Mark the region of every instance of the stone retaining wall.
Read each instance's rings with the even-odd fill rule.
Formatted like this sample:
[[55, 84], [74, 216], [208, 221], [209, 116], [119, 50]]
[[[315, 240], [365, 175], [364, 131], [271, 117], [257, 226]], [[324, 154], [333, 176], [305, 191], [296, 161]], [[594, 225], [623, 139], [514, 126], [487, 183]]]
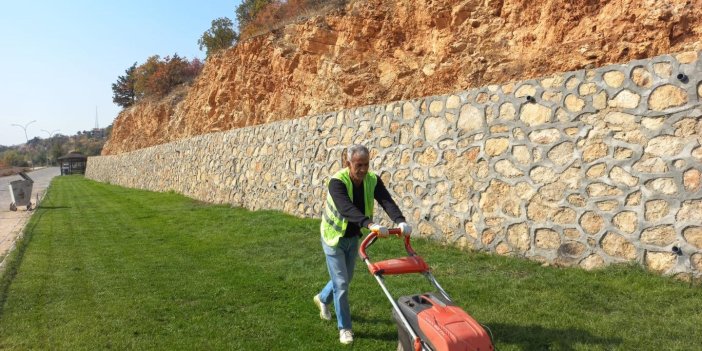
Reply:
[[418, 234], [465, 247], [563, 265], [578, 265], [588, 270], [614, 263], [635, 261], [660, 274], [700, 274], [702, 267], [702, 105], [702, 60], [696, 51], [588, 70], [576, 71], [539, 79], [492, 86], [445, 95], [396, 102], [210, 134], [119, 155], [89, 158], [86, 176], [99, 181], [156, 191], [175, 191], [203, 201], [241, 206], [251, 209], [276, 209], [300, 216], [321, 217], [325, 178], [340, 168], [341, 153], [349, 144], [361, 142], [371, 148], [371, 165], [387, 185]]

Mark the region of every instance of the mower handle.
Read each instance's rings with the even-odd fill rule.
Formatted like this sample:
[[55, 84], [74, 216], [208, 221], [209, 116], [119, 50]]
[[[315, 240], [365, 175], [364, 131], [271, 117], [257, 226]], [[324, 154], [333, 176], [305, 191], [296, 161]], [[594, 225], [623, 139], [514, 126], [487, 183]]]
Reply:
[[[363, 261], [368, 260], [368, 256], [365, 250], [369, 247], [374, 243], [376, 239], [381, 237], [376, 230], [371, 232], [363, 241], [359, 249], [359, 253]], [[400, 228], [388, 228], [389, 235], [393, 235], [399, 237], [404, 237], [404, 242], [405, 248], [409, 256], [415, 256], [416, 254], [411, 245], [409, 236], [404, 236]]]

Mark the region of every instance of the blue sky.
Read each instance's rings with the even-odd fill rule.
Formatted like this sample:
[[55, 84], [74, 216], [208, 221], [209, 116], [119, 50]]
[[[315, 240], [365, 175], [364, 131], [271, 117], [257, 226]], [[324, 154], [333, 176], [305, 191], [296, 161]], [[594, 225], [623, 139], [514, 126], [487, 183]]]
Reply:
[[49, 132], [59, 130], [61, 134], [72, 135], [79, 131], [93, 129], [97, 107], [99, 127], [111, 124], [121, 108], [113, 103], [111, 85], [134, 62], [142, 63], [151, 55], [167, 56], [176, 53], [189, 59], [206, 57], [199, 49], [196, 41], [211, 25], [212, 20], [219, 17], [227, 17], [234, 20], [236, 8], [241, 1], [233, 0], [188, 1], [184, 0], [124, 0], [120, 1], [92, 0], [28, 1], [0, 1], [0, 105], [0, 145], [16, 145], [25, 143], [24, 130], [11, 124], [24, 125], [34, 120], [26, 129], [29, 140], [36, 136], [47, 139]]

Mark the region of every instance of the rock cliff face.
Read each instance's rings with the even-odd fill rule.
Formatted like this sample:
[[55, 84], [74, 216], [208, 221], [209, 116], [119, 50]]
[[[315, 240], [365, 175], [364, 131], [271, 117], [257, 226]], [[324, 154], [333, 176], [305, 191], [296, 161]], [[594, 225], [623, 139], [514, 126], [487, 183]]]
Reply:
[[674, 52], [702, 49], [702, 0], [675, 1], [633, 0], [585, 0], [576, 2], [568, 0], [359, 0], [350, 2], [340, 11], [290, 25], [266, 35], [241, 42], [235, 47], [208, 60], [202, 73], [192, 86], [183, 89], [160, 101], [143, 102], [123, 111], [114, 122], [112, 135], [102, 154], [116, 154], [205, 133], [344, 109], [351, 107], [440, 94], [486, 85], [534, 78], [560, 72], [591, 68]]

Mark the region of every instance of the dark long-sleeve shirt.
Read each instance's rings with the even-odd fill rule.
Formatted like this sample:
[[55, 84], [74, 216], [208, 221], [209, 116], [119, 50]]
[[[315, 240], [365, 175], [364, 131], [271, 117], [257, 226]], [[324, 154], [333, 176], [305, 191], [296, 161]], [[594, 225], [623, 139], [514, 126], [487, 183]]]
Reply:
[[[363, 184], [357, 186], [353, 183], [353, 203], [347, 191], [346, 185], [340, 179], [332, 179], [328, 186], [330, 194], [338, 212], [349, 222], [343, 237], [352, 237], [361, 235], [360, 228], [368, 226], [372, 221], [365, 214], [364, 188]], [[380, 178], [378, 176], [374, 194], [375, 199], [395, 223], [405, 222], [405, 218], [397, 205], [393, 200], [387, 189]]]

